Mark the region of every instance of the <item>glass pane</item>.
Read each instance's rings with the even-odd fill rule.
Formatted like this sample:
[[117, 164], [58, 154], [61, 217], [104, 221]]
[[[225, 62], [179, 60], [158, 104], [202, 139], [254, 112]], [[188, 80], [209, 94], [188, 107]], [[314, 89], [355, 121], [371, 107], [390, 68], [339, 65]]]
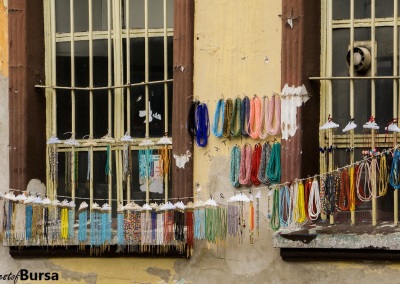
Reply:
[[148, 15], [149, 21], [149, 28], [163, 28], [164, 26], [163, 21], [163, 1], [161, 0], [155, 0], [151, 1], [148, 1], [148, 5], [149, 17]]
[[333, 31], [333, 43], [334, 41], [332, 52], [332, 72], [333, 76], [348, 76], [349, 74], [346, 58], [348, 50], [350, 33], [348, 29], [338, 29]]
[[167, 26], [168, 28], [172, 28], [173, 26], [173, 2], [175, 1], [171, 0], [167, 0]]
[[88, 41], [78, 41], [76, 42], [75, 43], [75, 78], [76, 86], [81, 87], [88, 87], [89, 85], [89, 45]]
[[357, 121], [358, 126], [355, 131], [355, 133], [362, 133], [363, 131], [362, 125], [367, 122], [371, 114], [371, 82], [368, 80], [354, 80], [354, 92], [355, 90], [354, 99], [354, 117]]
[[75, 100], [76, 104], [76, 138], [79, 139], [83, 138], [84, 136], [89, 134], [89, 100], [89, 91], [76, 90], [76, 96]]
[[[106, 86], [108, 85], [108, 41], [106, 40], [94, 40], [93, 43], [93, 83], [95, 87]], [[115, 68], [111, 68], [112, 71]]]
[[106, 134], [107, 134], [108, 130], [108, 91], [106, 90], [97, 90], [99, 91], [94, 91], [93, 96], [93, 127], [94, 135], [93, 133], [94, 138], [100, 138]]
[[70, 138], [70, 134], [68, 134], [64, 135], [64, 133], [69, 132], [71, 132], [72, 127], [71, 108], [71, 91], [69, 90], [57, 90], [57, 107], [56, 111], [57, 127], [57, 134], [59, 139], [66, 139]]
[[370, 41], [371, 37], [371, 29], [369, 28], [355, 28], [354, 31], [354, 41]]
[[354, 1], [354, 17], [355, 19], [359, 19], [370, 18], [371, 16], [371, 0], [356, 0], [358, 1]]
[[377, 55], [377, 74], [381, 76], [386, 75], [393, 75], [393, 27], [376, 27]]
[[56, 14], [56, 32], [59, 33], [69, 33], [70, 31], [70, 0], [59, 0], [55, 2], [56, 4], [55, 10]]
[[74, 3], [74, 26], [75, 32], [81, 32], [88, 31], [89, 29], [88, 10], [89, 12], [88, 5], [88, 0], [75, 0]]
[[[334, 122], [340, 125], [341, 130], [346, 126], [350, 118], [349, 88], [349, 82], [342, 80], [332, 80], [332, 109], [333, 113], [331, 114]], [[356, 120], [356, 124], [360, 124], [358, 117]]]
[[378, 18], [389, 17], [393, 17], [394, 13], [393, 12], [393, 5], [394, 1], [392, 0], [380, 0], [375, 2], [376, 11], [375, 12], [375, 17]]
[[131, 137], [145, 137], [145, 86], [140, 86], [138, 87], [134, 87], [130, 89], [131, 99]]
[[163, 80], [164, 78], [164, 38], [162, 37], [155, 37], [153, 38], [149, 38], [149, 79], [150, 81], [154, 81]]
[[132, 28], [142, 28], [142, 30], [145, 26], [144, 17], [144, 0], [130, 0], [129, 7], [129, 16], [130, 20], [129, 27]]
[[333, 1], [333, 10], [332, 12], [333, 20], [349, 19], [350, 17], [350, 5], [348, 0], [335, 0], [337, 1]]
[[56, 84], [59, 86], [68, 86], [68, 88], [71, 84], [71, 59], [70, 46], [70, 42], [58, 42], [60, 43], [56, 43]]
[[145, 82], [145, 53], [144, 38], [133, 38], [135, 39], [130, 39], [130, 65], [131, 79], [131, 83]]
[[108, 30], [108, 17], [107, 0], [92, 0], [93, 28], [94, 31], [103, 31]]

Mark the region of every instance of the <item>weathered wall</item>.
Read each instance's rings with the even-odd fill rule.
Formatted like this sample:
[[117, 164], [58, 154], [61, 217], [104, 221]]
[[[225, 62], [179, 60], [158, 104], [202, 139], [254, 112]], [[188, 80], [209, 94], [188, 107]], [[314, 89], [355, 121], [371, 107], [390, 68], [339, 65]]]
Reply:
[[[10, 258], [7, 248], [0, 246], [0, 274], [15, 273], [22, 268], [37, 272], [57, 271], [62, 279], [56, 283], [205, 283], [332, 283], [398, 283], [400, 264], [324, 262], [300, 263], [284, 263], [279, 256], [279, 250], [272, 248], [270, 236], [266, 226], [266, 195], [263, 193], [261, 201], [260, 236], [255, 239], [254, 245], [249, 245], [247, 232], [244, 245], [240, 245], [235, 241], [228, 241], [225, 246], [209, 247], [198, 241], [192, 259], [137, 258], [85, 258], [33, 259], [18, 260]], [[230, 97], [258, 94], [259, 96], [270, 95], [272, 91], [280, 92], [280, 72], [281, 20], [278, 16], [281, 9], [280, 1], [254, 0], [250, 1], [208, 0], [196, 0], [195, 23], [194, 94], [200, 100], [208, 103], [211, 119], [217, 102], [222, 93], [225, 98]], [[229, 197], [234, 190], [229, 186], [229, 150], [233, 143], [243, 144], [247, 140], [241, 140], [225, 143], [211, 136], [207, 149], [195, 148], [194, 157], [194, 183], [198, 182], [200, 187], [196, 189], [197, 198], [207, 199], [211, 192], [220, 202], [219, 192]], [[7, 23], [6, 2], [0, 1], [0, 167], [0, 186], [8, 185], [8, 144], [7, 110], [8, 103]]]

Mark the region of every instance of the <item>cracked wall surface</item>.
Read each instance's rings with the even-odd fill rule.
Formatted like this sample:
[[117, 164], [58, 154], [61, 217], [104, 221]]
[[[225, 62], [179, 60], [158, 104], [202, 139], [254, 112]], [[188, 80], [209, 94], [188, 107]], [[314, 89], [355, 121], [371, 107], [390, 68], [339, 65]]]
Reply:
[[[332, 284], [343, 283], [398, 283], [400, 264], [394, 263], [328, 262], [283, 262], [279, 255], [279, 250], [272, 247], [272, 237], [267, 228], [266, 194], [261, 195], [260, 236], [255, 238], [254, 244], [250, 246], [247, 232], [243, 245], [236, 240], [227, 240], [224, 246], [209, 245], [198, 240], [192, 259], [155, 258], [64, 258], [14, 259], [9, 256], [8, 249], [0, 245], [0, 274], [11, 272], [15, 273], [21, 268], [39, 272], [53, 271], [59, 273], [60, 279], [57, 283], [118, 283], [208, 283], [293, 283], [297, 284], [316, 283]], [[280, 81], [280, 52], [281, 20], [278, 16], [281, 8], [281, 1], [271, 1], [257, 0], [250, 1], [206, 0], [197, 0], [195, 20], [195, 55], [194, 96], [208, 103], [211, 119], [215, 106], [215, 102], [223, 94], [225, 98], [252, 94], [270, 95], [272, 91], [279, 91]], [[195, 193], [198, 198], [208, 198], [210, 193], [221, 203], [227, 202], [221, 196], [229, 197], [233, 191], [229, 184], [229, 152], [234, 142], [219, 140], [210, 136], [209, 147], [204, 149], [196, 148], [193, 154], [195, 167], [194, 181], [199, 183]], [[6, 1], [0, 1], [0, 187], [8, 187], [8, 54]]]

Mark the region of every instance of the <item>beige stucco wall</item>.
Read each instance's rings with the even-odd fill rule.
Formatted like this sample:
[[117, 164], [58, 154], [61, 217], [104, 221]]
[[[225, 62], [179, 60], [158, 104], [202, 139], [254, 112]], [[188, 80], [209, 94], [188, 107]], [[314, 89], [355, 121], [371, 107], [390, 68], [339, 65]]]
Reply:
[[[272, 248], [270, 234], [266, 227], [265, 194], [263, 194], [260, 207], [262, 211], [260, 237], [256, 238], [254, 245], [250, 245], [247, 238], [244, 245], [240, 245], [235, 241], [229, 241], [223, 246], [209, 246], [197, 241], [194, 255], [190, 260], [161, 258], [85, 258], [31, 259], [17, 260], [10, 257], [7, 249], [0, 245], [0, 274], [15, 272], [22, 268], [37, 272], [57, 271], [61, 278], [57, 283], [217, 283], [333, 283], [399, 283], [400, 264], [368, 263], [369, 264], [336, 262], [286, 263], [279, 258], [279, 250]], [[201, 101], [207, 102], [212, 119], [217, 99], [223, 94], [225, 98], [246, 94], [251, 97], [254, 93], [261, 96], [280, 91], [280, 49], [281, 21], [279, 17], [281, 1], [249, 0], [196, 0], [195, 24], [194, 94]], [[196, 147], [193, 155], [195, 167], [194, 181], [199, 183], [200, 189], [196, 194], [198, 198], [208, 198], [208, 193], [213, 193], [216, 199], [222, 191], [227, 197], [233, 193], [228, 181], [229, 165], [229, 149], [233, 143], [243, 144], [247, 140], [241, 140], [224, 145], [221, 140], [211, 136], [208, 147], [204, 149]], [[6, 2], [2, 1], [0, 5], [0, 172], [0, 186], [8, 184], [8, 150], [4, 147], [8, 142], [7, 111], [8, 102], [7, 23]]]

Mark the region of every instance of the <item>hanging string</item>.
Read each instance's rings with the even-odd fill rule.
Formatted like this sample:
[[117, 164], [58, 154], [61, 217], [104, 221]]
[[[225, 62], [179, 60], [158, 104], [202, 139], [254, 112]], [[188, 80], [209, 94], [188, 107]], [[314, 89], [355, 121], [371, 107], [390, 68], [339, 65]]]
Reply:
[[82, 208], [84, 209], [79, 209], [78, 214], [79, 223], [78, 232], [78, 241], [80, 245], [80, 248], [83, 249], [87, 240], [87, 208]]
[[260, 122], [261, 104], [260, 99], [255, 95], [250, 101], [250, 108], [249, 129], [249, 134], [251, 138], [255, 140], [259, 138], [260, 132]]
[[174, 212], [174, 220], [175, 226], [174, 224], [175, 230], [175, 240], [182, 242], [184, 242], [185, 238], [184, 230], [185, 228], [185, 216], [184, 211], [176, 209]]
[[78, 152], [75, 152], [74, 155], [74, 169], [73, 174], [74, 172], [74, 178], [73, 182], [75, 183], [75, 188], [79, 187], [77, 186], [78, 180]]
[[230, 130], [232, 116], [233, 102], [230, 98], [226, 100], [225, 105], [224, 113], [223, 128], [223, 137], [228, 138], [230, 138], [231, 128]]
[[26, 208], [24, 204], [22, 203], [17, 203], [15, 204], [14, 213], [14, 221], [13, 219], [14, 227], [14, 233], [13, 237], [15, 241], [21, 241], [25, 240], [26, 226], [26, 214], [25, 210]]
[[75, 235], [74, 231], [75, 219], [75, 207], [69, 207], [68, 210], [68, 239], [73, 239]]
[[279, 210], [280, 210], [279, 205], [279, 189], [277, 188], [275, 188], [273, 198], [273, 204], [271, 216], [270, 221], [270, 228], [275, 231], [277, 231], [280, 227], [280, 222], [279, 215], [280, 217]]
[[249, 136], [249, 127], [250, 109], [250, 101], [248, 97], [246, 96], [245, 96], [242, 101], [241, 112], [241, 118], [242, 136], [245, 137]]
[[65, 188], [67, 193], [71, 193], [72, 191], [71, 183], [72, 179], [71, 175], [72, 171], [71, 165], [72, 167], [71, 158], [72, 152], [65, 152]]
[[267, 166], [267, 175], [273, 185], [274, 184], [279, 183], [281, 176], [281, 167], [280, 158], [281, 152], [280, 143], [277, 142], [273, 144], [271, 152], [271, 156]]
[[90, 179], [90, 175], [91, 175], [90, 171], [91, 167], [90, 160], [91, 160], [90, 158], [91, 154], [90, 156], [90, 150], [88, 150], [87, 153], [87, 171], [86, 184], [86, 188], [89, 189]]
[[213, 123], [212, 128], [212, 133], [217, 137], [222, 137], [223, 129], [223, 127], [225, 123], [225, 103], [223, 99], [221, 99], [223, 98], [219, 99], [216, 106], [216, 110], [215, 110]]
[[236, 201], [231, 203], [228, 203], [228, 235], [232, 237], [236, 237], [238, 236], [239, 228], [239, 208]]
[[107, 208], [102, 208], [101, 213], [101, 243], [103, 251], [107, 248], [108, 250], [111, 243], [112, 238], [111, 231], [111, 207], [107, 206]]
[[44, 241], [43, 236], [44, 238], [44, 223], [46, 222], [44, 219], [44, 208], [42, 204], [33, 204], [32, 209], [32, 241], [36, 241], [38, 243], [43, 243]]
[[330, 175], [332, 174], [328, 174], [326, 175], [325, 184], [325, 190], [324, 207], [326, 214], [333, 214], [335, 211], [335, 193], [334, 176]]
[[238, 96], [234, 101], [234, 103], [232, 111], [232, 115], [230, 121], [230, 137], [235, 138], [237, 138], [241, 136], [242, 124], [241, 126], [242, 118], [242, 110], [241, 112], [242, 106], [242, 101]]
[[254, 146], [254, 149], [252, 157], [251, 176], [251, 180], [254, 185], [257, 186], [261, 183], [258, 178], [258, 176], [260, 164], [262, 150], [262, 146], [258, 143]]
[[196, 112], [197, 106], [201, 103], [197, 100], [196, 100], [194, 101], [193, 101], [190, 107], [188, 115], [187, 126], [189, 134], [193, 140], [195, 138], [197, 131], [196, 116]]
[[263, 140], [267, 138], [268, 136], [267, 123], [268, 125], [268, 108], [269, 98], [265, 96], [264, 96], [262, 100], [261, 107], [260, 117], [259, 122], [259, 127], [260, 131], [259, 138]]
[[119, 250], [122, 250], [122, 248], [124, 244], [124, 214], [122, 210], [118, 210], [117, 215], [117, 245], [119, 246]]
[[350, 211], [355, 211], [356, 206], [355, 181], [355, 171], [354, 167], [351, 167], [349, 170], [350, 189], [349, 200], [349, 207]]
[[245, 236], [245, 231], [246, 225], [245, 218], [244, 203], [243, 201], [239, 201], [239, 243], [242, 244]]
[[189, 251], [191, 252], [193, 251], [194, 243], [194, 213], [192, 209], [188, 210], [186, 210], [186, 227], [187, 232], [186, 236], [187, 240], [186, 241]]
[[321, 203], [319, 189], [318, 182], [316, 178], [312, 183], [309, 197], [308, 206], [308, 215], [310, 219], [315, 221], [319, 216], [321, 212]]
[[266, 185], [270, 185], [272, 183], [271, 182], [267, 175], [267, 166], [269, 162], [270, 158], [271, 148], [270, 144], [267, 142], [265, 142], [262, 146], [262, 148], [260, 162], [258, 174], [258, 180], [264, 184]]
[[91, 256], [94, 253], [99, 254], [99, 250], [98, 249], [101, 245], [101, 214], [100, 209], [94, 208], [92, 208], [90, 214], [90, 252]]
[[268, 118], [267, 130], [270, 135], [277, 135], [280, 133], [281, 129], [281, 101], [279, 96], [274, 94], [271, 99], [272, 102], [269, 103]]
[[106, 147], [106, 161], [105, 168], [106, 182], [108, 182], [108, 179], [111, 174], [110, 155], [111, 157], [111, 147], [112, 146], [108, 145]]
[[208, 109], [205, 103], [202, 103], [197, 106], [196, 111], [196, 120], [195, 118], [196, 124], [196, 142], [197, 146], [201, 147], [205, 147], [207, 145], [209, 133], [209, 122]]
[[241, 185], [245, 185], [249, 186], [251, 183], [251, 167], [252, 149], [250, 144], [245, 144], [242, 149], [241, 152], [240, 166], [239, 177], [239, 182]]
[[203, 208], [196, 208], [194, 212], [195, 218], [194, 218], [195, 223], [194, 234], [195, 239], [197, 239], [201, 240], [205, 239], [205, 209]]

